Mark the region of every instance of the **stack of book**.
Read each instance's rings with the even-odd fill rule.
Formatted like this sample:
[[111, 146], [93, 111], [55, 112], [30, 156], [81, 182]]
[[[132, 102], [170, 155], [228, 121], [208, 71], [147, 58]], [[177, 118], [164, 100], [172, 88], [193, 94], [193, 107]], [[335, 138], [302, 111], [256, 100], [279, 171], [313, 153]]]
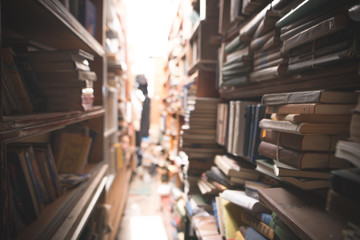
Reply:
[[[328, 77], [336, 78], [340, 75], [349, 74], [354, 72], [353, 65], [356, 64], [359, 53], [357, 45], [359, 41], [359, 36], [357, 32], [357, 25], [348, 15], [348, 11], [353, 1], [307, 1], [301, 3], [288, 14], [283, 17], [276, 23], [276, 27], [280, 28], [280, 37], [283, 44], [281, 53], [289, 58], [287, 70], [288, 74], [300, 74], [303, 79], [313, 79], [315, 73], [320, 74], [316, 77], [325, 81], [329, 81]], [[353, 79], [356, 76], [351, 75]]]
[[91, 70], [89, 62], [94, 60], [94, 56], [86, 51], [80, 49], [75, 51], [38, 51], [29, 53], [32, 66], [36, 74], [38, 83], [46, 98], [46, 107], [47, 111], [67, 111], [76, 110], [85, 111], [92, 108], [94, 99], [94, 94], [93, 83], [97, 78], [96, 73]]
[[344, 168], [351, 166], [348, 162], [342, 159], [335, 157], [335, 146], [337, 141], [348, 137], [351, 109], [355, 107], [356, 97], [356, 92], [346, 92], [323, 90], [316, 90], [312, 91], [277, 93], [263, 95], [262, 102], [266, 106], [266, 112], [271, 115], [271, 119], [262, 119], [259, 124], [262, 130], [261, 135], [261, 142], [258, 149], [260, 154], [274, 160], [274, 170], [276, 175], [282, 180], [301, 188], [305, 189], [328, 188], [330, 185], [330, 177], [329, 173], [330, 169]]
[[180, 145], [183, 151], [187, 154], [189, 162], [187, 170], [188, 174], [197, 174], [199, 175], [210, 168], [213, 164], [215, 155], [223, 152], [222, 148], [216, 144], [216, 137], [217, 105], [221, 99], [216, 98], [196, 97], [188, 97], [187, 106], [184, 112], [184, 119], [185, 123], [182, 127], [181, 134]]
[[333, 170], [331, 173], [331, 185], [327, 195], [326, 210], [331, 213], [344, 219], [349, 222], [360, 224], [360, 221], [358, 217], [360, 213], [360, 205], [359, 207], [360, 196], [359, 191], [354, 191], [354, 189], [358, 189], [360, 185], [360, 136], [359, 132], [360, 128], [360, 116], [359, 112], [360, 108], [360, 97], [358, 94], [357, 106], [353, 109], [350, 126], [350, 137], [346, 140], [337, 141], [335, 156], [344, 159], [352, 164], [352, 168]]

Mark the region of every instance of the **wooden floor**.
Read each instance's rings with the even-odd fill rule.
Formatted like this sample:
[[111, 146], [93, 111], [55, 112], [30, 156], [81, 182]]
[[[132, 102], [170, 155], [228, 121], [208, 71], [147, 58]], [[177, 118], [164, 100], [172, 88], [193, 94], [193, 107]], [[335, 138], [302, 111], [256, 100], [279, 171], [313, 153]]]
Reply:
[[173, 240], [173, 236], [175, 229], [171, 224], [171, 209], [169, 201], [170, 197], [169, 195], [160, 195], [158, 190], [168, 187], [168, 185], [162, 183], [156, 175], [151, 176], [148, 171], [141, 167], [136, 169], [136, 172], [132, 178], [130, 186], [129, 195], [119, 229], [118, 228], [117, 240], [141, 240], [145, 239], [150, 240]]

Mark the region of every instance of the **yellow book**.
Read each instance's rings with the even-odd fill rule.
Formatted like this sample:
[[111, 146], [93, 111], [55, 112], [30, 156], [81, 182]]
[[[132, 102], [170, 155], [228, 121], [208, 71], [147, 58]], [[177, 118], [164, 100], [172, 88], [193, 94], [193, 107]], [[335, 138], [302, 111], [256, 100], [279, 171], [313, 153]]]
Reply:
[[240, 225], [244, 225], [243, 224], [240, 217], [242, 212], [243, 212], [243, 208], [235, 204], [234, 204], [227, 200], [222, 198], [223, 197], [219, 196], [221, 200], [222, 206], [223, 218], [225, 234], [225, 240], [234, 239], [238, 230]]
[[92, 138], [81, 134], [64, 132], [61, 136], [61, 143], [58, 157], [57, 162], [57, 168], [59, 172], [68, 173], [83, 173], [83, 169], [87, 161], [90, 149]]

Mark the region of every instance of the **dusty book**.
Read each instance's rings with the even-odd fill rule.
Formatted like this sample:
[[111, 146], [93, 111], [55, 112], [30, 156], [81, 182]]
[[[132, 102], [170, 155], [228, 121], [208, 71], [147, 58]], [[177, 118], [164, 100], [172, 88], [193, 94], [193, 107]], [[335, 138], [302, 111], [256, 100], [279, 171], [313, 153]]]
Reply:
[[264, 141], [284, 147], [295, 150], [300, 151], [335, 151], [336, 142], [339, 140], [343, 140], [347, 138], [347, 135], [339, 135], [317, 134], [306, 134], [306, 135], [290, 133], [280, 132], [275, 130], [269, 129], [262, 129], [260, 137], [262, 141]]
[[270, 114], [274, 113], [285, 114], [351, 114], [351, 110], [356, 106], [353, 104], [336, 104], [314, 103], [299, 103], [297, 104], [272, 105], [266, 107], [266, 113]]
[[267, 157], [278, 160], [293, 167], [300, 169], [320, 169], [339, 168], [343, 168], [351, 166], [347, 161], [335, 157], [334, 153], [328, 152], [323, 152], [301, 151], [297, 151], [277, 146], [277, 145], [262, 141], [261, 140], [259, 147], [259, 153]]
[[331, 103], [354, 104], [356, 103], [357, 95], [355, 92], [343, 91], [319, 90], [315, 90], [311, 91], [305, 91], [291, 92], [277, 93], [263, 94], [261, 102], [265, 105], [273, 105], [301, 103]]
[[343, 135], [348, 134], [349, 130], [349, 124], [343, 123], [302, 123], [298, 124], [285, 121], [279, 121], [268, 119], [262, 119], [259, 123], [259, 127], [262, 128], [270, 129], [281, 132], [285, 132], [297, 134], [323, 134], [338, 135], [336, 134]]

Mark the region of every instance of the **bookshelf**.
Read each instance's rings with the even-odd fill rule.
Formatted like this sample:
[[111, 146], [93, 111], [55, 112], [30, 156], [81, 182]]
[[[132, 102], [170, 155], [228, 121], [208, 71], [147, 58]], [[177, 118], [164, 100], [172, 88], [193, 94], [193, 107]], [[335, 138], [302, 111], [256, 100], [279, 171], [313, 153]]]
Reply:
[[[257, 150], [259, 143], [260, 132], [256, 128], [261, 120], [258, 116], [264, 116], [261, 101], [265, 94], [276, 94], [299, 91], [310, 91], [324, 89], [331, 91], [346, 91], [353, 92], [359, 89], [359, 63], [358, 52], [352, 48], [359, 40], [350, 40], [348, 47], [357, 53], [353, 55], [349, 54], [346, 59], [338, 57], [336, 61], [332, 62], [321, 54], [315, 57], [317, 49], [337, 51], [329, 48], [335, 47], [325, 40], [329, 31], [319, 37], [322, 31], [312, 33], [314, 48], [312, 53], [314, 58], [311, 67], [307, 61], [300, 66], [293, 57], [298, 53], [293, 49], [302, 45], [288, 35], [295, 26], [304, 27], [302, 31], [310, 31], [307, 27], [327, 26], [327, 22], [335, 21], [345, 15], [347, 20], [338, 25], [332, 38], [336, 36], [336, 31], [342, 36], [354, 33], [351, 29], [358, 26], [359, 22], [349, 20], [350, 16], [347, 9], [353, 5], [358, 6], [358, 3], [350, 1], [340, 4], [335, 1], [330, 1], [328, 6], [323, 8], [319, 7], [322, 3], [315, 1], [249, 1], [221, 0], [213, 11], [219, 11], [213, 14], [217, 18], [201, 19], [194, 23], [188, 45], [184, 49], [188, 52], [187, 57], [189, 66], [188, 76], [183, 86], [194, 86], [193, 96], [219, 96], [222, 103], [229, 107], [231, 103], [242, 102], [248, 102], [246, 116], [252, 116], [251, 124], [245, 126], [244, 142], [248, 149], [246, 155], [227, 151], [227, 143], [218, 144], [224, 148], [226, 156], [235, 160], [239, 163], [244, 162], [250, 163], [259, 175], [259, 181], [273, 186], [269, 190], [259, 191], [258, 199], [271, 210], [281, 215], [277, 220], [286, 222], [290, 230], [302, 239], [313, 239], [316, 234], [341, 234], [341, 229], [346, 229], [344, 223], [350, 219], [358, 224], [357, 220], [350, 216], [345, 216], [334, 208], [344, 209], [346, 203], [336, 205], [332, 197], [336, 195], [335, 191], [328, 187], [314, 187], [310, 184], [306, 186], [294, 181], [292, 183], [284, 176], [278, 176], [273, 173], [277, 165], [267, 165], [259, 161], [262, 157]], [[307, 201], [309, 211], [315, 211], [320, 215], [312, 217], [320, 222], [328, 221], [329, 227], [327, 232], [323, 233], [308, 226], [309, 232], [304, 233], [303, 228], [307, 223], [303, 218], [301, 211], [289, 213], [280, 209], [279, 205], [288, 200], [292, 193], [295, 197], [288, 203], [295, 205], [307, 196], [322, 203], [314, 208]], [[308, 14], [301, 15], [302, 21], [295, 22], [290, 25], [275, 26], [290, 10], [298, 7], [302, 10], [309, 6]], [[210, 205], [215, 197], [222, 196], [223, 189], [214, 187], [218, 192], [214, 194], [213, 189], [200, 189]], [[190, 200], [192, 191], [197, 187], [195, 178], [187, 176], [182, 180]], [[244, 50], [238, 60], [231, 62], [231, 58], [226, 58], [234, 52], [229, 50], [231, 43], [238, 42], [237, 50]], [[193, 9], [200, 14], [202, 6], [206, 5], [210, 1], [191, 1]], [[185, 233], [188, 238], [195, 237], [199, 239], [205, 238], [200, 232], [195, 230], [196, 234]], [[328, 11], [333, 5], [340, 17], [331, 15]], [[281, 195], [276, 193], [271, 196], [262, 193], [272, 192], [280, 191], [284, 199], [275, 199]], [[265, 36], [268, 32], [267, 42], [257, 45], [260, 38]], [[242, 183], [242, 187], [234, 188], [238, 190], [249, 191], [246, 184]], [[214, 79], [210, 74], [202, 78], [205, 69], [214, 73]], [[353, 119], [358, 116], [357, 106], [353, 105]], [[352, 196], [348, 201], [352, 202], [357, 199], [352, 191], [347, 191]], [[329, 150], [329, 152], [337, 151], [340, 157], [341, 145], [338, 141], [338, 149]], [[241, 4], [238, 13], [233, 12], [235, 4]], [[229, 75], [222, 74], [225, 68], [232, 71]], [[336, 177], [336, 171], [342, 172], [346, 169], [341, 169], [333, 172], [331, 177]], [[215, 215], [219, 208], [213, 207], [211, 213]], [[305, 42], [309, 38], [302, 38], [300, 34], [297, 39]], [[236, 79], [236, 82], [222, 84], [231, 79]], [[216, 51], [210, 58], [209, 53], [216, 47]], [[271, 55], [269, 58], [259, 58], [260, 55]], [[205, 35], [201, 30], [205, 25], [207, 29]], [[293, 40], [294, 45], [289, 47], [289, 39]], [[216, 27], [216, 35], [207, 34], [213, 31]], [[318, 9], [311, 14], [310, 7]], [[266, 65], [260, 65], [259, 61], [265, 61]], [[315, 65], [321, 60], [324, 65]], [[245, 54], [246, 46], [251, 50]], [[302, 169], [299, 173], [305, 173], [307, 169]], [[280, 52], [280, 57], [273, 57]], [[200, 79], [207, 79], [206, 84]], [[349, 151], [354, 155], [356, 150]], [[206, 16], [212, 16], [207, 11]], [[271, 118], [269, 113], [265, 118]], [[203, 180], [203, 176], [196, 176]], [[349, 166], [347, 162], [343, 167]], [[314, 169], [309, 171], [314, 174]], [[358, 167], [353, 171], [359, 171]]]
[[[91, 225], [100, 227], [98, 234], [103, 235], [105, 232], [103, 226], [111, 225], [116, 230], [124, 203], [131, 172], [131, 131], [126, 129], [119, 132], [119, 104], [127, 101], [126, 90], [124, 96], [124, 90], [128, 87], [125, 82], [120, 86], [112, 86], [108, 78], [108, 70], [121, 75], [126, 71], [124, 63], [120, 64], [112, 64], [107, 61], [107, 52], [105, 47], [106, 27], [107, 1], [92, 1], [96, 16], [93, 23], [97, 29], [92, 33], [79, 21], [66, 5], [57, 0], [1, 1], [1, 8], [1, 37], [2, 47], [7, 46], [26, 47], [27, 50], [39, 49], [48, 51], [59, 50], [75, 50], [82, 49], [94, 57], [90, 64], [91, 71], [95, 72], [97, 79], [92, 82], [94, 92], [93, 107], [85, 111], [74, 110], [55, 112], [42, 111], [23, 114], [4, 114], [5, 103], [2, 99], [2, 106], [0, 139], [1, 143], [1, 211], [2, 217], [0, 234], [3, 239], [15, 238], [20, 239], [28, 239], [30, 235], [35, 239], [48, 239], [53, 238], [74, 239], [97, 233], [92, 231], [89, 227]], [[96, 137], [92, 143], [83, 173], [88, 174], [89, 178], [78, 186], [65, 191], [53, 201], [41, 207], [41, 211], [35, 220], [21, 228], [13, 222], [17, 217], [13, 211], [10, 182], [13, 181], [8, 170], [8, 150], [10, 145], [25, 143], [50, 143], [53, 148], [51, 141], [53, 134], [71, 128], [90, 129], [96, 133]], [[124, 149], [124, 168], [114, 169], [111, 151], [114, 142], [119, 142], [125, 133], [130, 139], [128, 148]], [[99, 213], [99, 209], [107, 204], [111, 205], [114, 210], [107, 223], [96, 217]], [[109, 238], [116, 234], [115, 230], [110, 234], [104, 236]], [[113, 197], [119, 192], [121, 197]], [[5, 82], [2, 76], [2, 87]], [[5, 61], [2, 56], [1, 62]]]

